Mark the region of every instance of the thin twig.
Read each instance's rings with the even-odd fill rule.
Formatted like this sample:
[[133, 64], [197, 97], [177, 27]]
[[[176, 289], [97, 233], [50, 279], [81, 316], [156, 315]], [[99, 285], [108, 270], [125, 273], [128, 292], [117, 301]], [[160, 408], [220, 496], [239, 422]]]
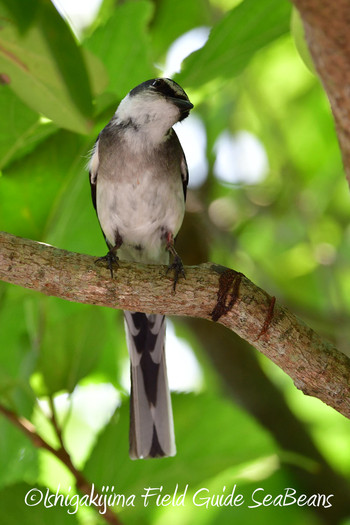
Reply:
[[[39, 435], [37, 433], [33, 424], [25, 418], [19, 416], [13, 411], [2, 405], [0, 405], [0, 413], [4, 415], [7, 419], [24, 433], [36, 447], [45, 449], [51, 453], [63, 463], [73, 475], [76, 481], [77, 489], [87, 495], [90, 495], [92, 491], [92, 486], [85, 478], [79, 470], [77, 470], [73, 463], [69, 454], [65, 448], [63, 443], [59, 449], [55, 449], [49, 444]], [[120, 520], [114, 512], [108, 508], [104, 509], [100, 508], [106, 512], [98, 514], [104, 518], [106, 522], [112, 525], [121, 525]], [[98, 501], [98, 497], [95, 499]]]
[[53, 396], [49, 395], [49, 402], [51, 413], [51, 421], [54, 427], [57, 436], [59, 440], [60, 444], [62, 448], [65, 448], [63, 440], [62, 431], [62, 429], [58, 422], [58, 420]]

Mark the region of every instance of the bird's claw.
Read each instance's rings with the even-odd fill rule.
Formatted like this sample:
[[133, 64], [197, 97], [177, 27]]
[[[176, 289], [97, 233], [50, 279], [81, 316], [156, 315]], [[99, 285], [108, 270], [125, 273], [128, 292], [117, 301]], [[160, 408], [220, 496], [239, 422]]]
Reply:
[[107, 263], [107, 267], [109, 268], [111, 274], [111, 278], [113, 278], [113, 266], [119, 267], [118, 259], [119, 261], [119, 259], [113, 250], [110, 250], [106, 255], [99, 258], [95, 261], [95, 264], [100, 262], [102, 261], [106, 263]]
[[173, 262], [168, 267], [166, 272], [167, 274], [170, 270], [174, 270], [174, 274], [173, 289], [175, 293], [177, 283], [180, 275], [182, 275], [186, 280], [186, 277], [183, 265], [181, 258], [177, 255], [174, 258]]

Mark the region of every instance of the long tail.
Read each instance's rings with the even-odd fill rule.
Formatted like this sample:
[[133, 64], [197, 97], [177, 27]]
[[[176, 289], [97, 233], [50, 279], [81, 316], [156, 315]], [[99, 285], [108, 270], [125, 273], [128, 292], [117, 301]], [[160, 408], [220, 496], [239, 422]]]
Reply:
[[165, 342], [165, 317], [161, 315], [124, 311], [128, 347], [131, 364], [130, 432], [130, 457], [134, 459], [173, 456], [176, 452], [172, 408], [167, 376], [164, 346]]

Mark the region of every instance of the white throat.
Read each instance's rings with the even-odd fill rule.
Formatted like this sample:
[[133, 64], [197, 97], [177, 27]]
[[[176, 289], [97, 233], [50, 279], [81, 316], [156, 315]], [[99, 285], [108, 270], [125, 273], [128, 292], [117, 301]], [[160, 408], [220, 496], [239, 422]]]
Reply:
[[115, 114], [115, 123], [125, 125], [125, 137], [131, 146], [140, 147], [154, 147], [165, 141], [168, 137], [169, 130], [179, 119], [180, 114], [179, 110], [175, 105], [163, 98], [158, 97], [151, 94], [146, 95], [126, 96], [121, 102]]

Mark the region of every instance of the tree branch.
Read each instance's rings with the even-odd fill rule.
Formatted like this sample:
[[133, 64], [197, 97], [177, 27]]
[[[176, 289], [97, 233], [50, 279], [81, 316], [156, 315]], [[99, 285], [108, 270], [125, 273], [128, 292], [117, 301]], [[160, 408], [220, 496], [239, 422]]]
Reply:
[[[75, 479], [77, 488], [86, 495], [90, 495], [92, 491], [92, 486], [76, 468], [73, 464], [71, 458], [62, 441], [62, 446], [58, 449], [56, 449], [49, 444], [37, 433], [33, 424], [28, 420], [22, 417], [17, 416], [17, 414], [0, 404], [0, 414], [3, 414], [12, 424], [18, 428], [30, 439], [34, 446], [42, 448], [50, 452], [62, 462], [69, 470], [73, 475]], [[104, 518], [106, 522], [112, 525], [122, 525], [116, 514], [109, 508], [106, 508], [105, 512], [99, 515]], [[101, 506], [101, 511], [104, 511], [103, 506]]]
[[[289, 471], [298, 487], [306, 493], [317, 494], [334, 494], [335, 503], [331, 508], [316, 507], [311, 510], [321, 518], [322, 525], [330, 525], [339, 524], [349, 516], [349, 500], [350, 484], [346, 477], [334, 470], [318, 449], [310, 435], [310, 429], [293, 412], [278, 387], [268, 377], [263, 370], [252, 347], [243, 340], [220, 325], [212, 326], [204, 320], [191, 318], [186, 318], [183, 322], [191, 329], [213, 366], [220, 375], [224, 392], [233, 399], [235, 403], [247, 410], [262, 426], [266, 428], [280, 446], [279, 456], [282, 464]], [[291, 460], [292, 456], [301, 458], [299, 462]], [[306, 468], [307, 461], [312, 467]]]
[[217, 321], [232, 330], [263, 353], [287, 373], [293, 380], [295, 385], [306, 394], [317, 397], [350, 419], [350, 359], [323, 339], [285, 308], [241, 274], [227, 268], [210, 263], [185, 268], [186, 280], [182, 279], [177, 286], [176, 293], [172, 293], [172, 276], [166, 275], [164, 266], [134, 264], [121, 262], [115, 279], [111, 279], [108, 269], [95, 263], [96, 259], [90, 256], [65, 251], [37, 242], [20, 238], [1, 232], [0, 237], [0, 280], [39, 291], [47, 295], [59, 297], [70, 301], [104, 306], [120, 309], [204, 318]]
[[53, 426], [60, 443], [61, 448], [65, 448], [64, 442], [63, 440], [62, 429], [58, 422], [58, 421], [55, 404], [54, 403], [54, 398], [51, 394], [48, 399], [49, 399], [49, 403], [51, 414], [51, 422]]
[[343, 162], [350, 183], [350, 86], [350, 34], [349, 30], [350, 20], [350, 8], [348, 0], [292, 0], [300, 12], [303, 22], [306, 36], [312, 57], [329, 99], [336, 125], [337, 133], [342, 153]]

